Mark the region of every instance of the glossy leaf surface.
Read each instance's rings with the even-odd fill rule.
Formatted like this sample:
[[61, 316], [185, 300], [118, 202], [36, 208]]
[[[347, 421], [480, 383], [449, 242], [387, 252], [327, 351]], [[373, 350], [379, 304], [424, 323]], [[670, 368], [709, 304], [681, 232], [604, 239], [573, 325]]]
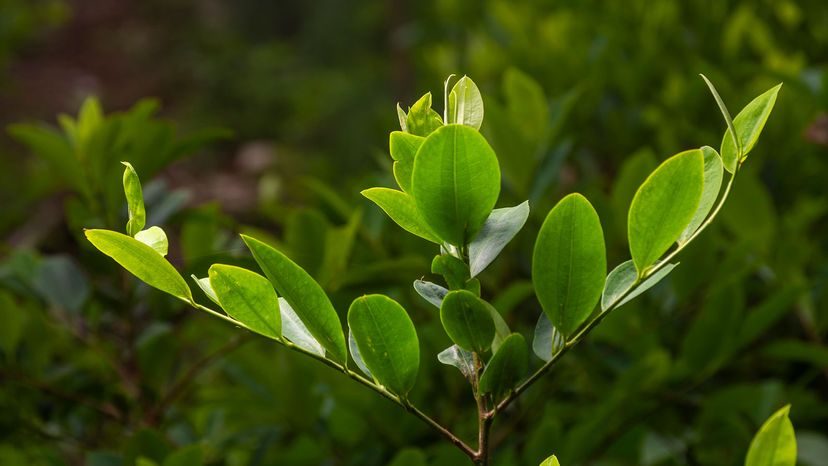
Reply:
[[[742, 147], [741, 159], [745, 158], [755, 145], [772, 111], [782, 84], [779, 84], [757, 97], [744, 107], [733, 120], [734, 126]], [[732, 138], [726, 133], [722, 141], [721, 154], [725, 167], [730, 173], [734, 172], [741, 161], [735, 145]]]
[[221, 306], [229, 316], [239, 321], [253, 331], [274, 339], [279, 339], [282, 334], [278, 297], [271, 284], [265, 277], [246, 269], [230, 265], [214, 264], [209, 269], [210, 284]]
[[440, 245], [441, 241], [424, 220], [416, 206], [412, 197], [404, 192], [387, 188], [371, 188], [362, 191], [361, 194], [375, 203], [398, 225], [405, 230], [415, 235]]

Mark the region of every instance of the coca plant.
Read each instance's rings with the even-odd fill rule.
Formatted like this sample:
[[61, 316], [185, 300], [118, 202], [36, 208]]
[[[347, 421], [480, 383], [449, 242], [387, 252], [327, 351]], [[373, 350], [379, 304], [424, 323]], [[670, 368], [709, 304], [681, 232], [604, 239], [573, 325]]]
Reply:
[[[631, 259], [608, 270], [602, 224], [587, 198], [575, 192], [565, 197], [550, 211], [537, 234], [532, 261], [532, 283], [542, 310], [531, 338], [511, 330], [496, 308], [487, 301], [477, 278], [526, 223], [530, 207], [527, 201], [515, 206], [495, 209], [502, 184], [498, 158], [479, 129], [485, 116], [481, 94], [472, 80], [464, 76], [450, 89], [446, 80], [443, 115], [433, 109], [430, 92], [405, 111], [397, 106], [401, 130], [390, 134], [390, 153], [398, 189], [375, 187], [362, 192], [404, 230], [436, 245], [431, 272], [443, 276], [446, 286], [417, 279], [412, 286], [426, 301], [438, 308], [442, 325], [454, 345], [435, 355], [440, 362], [456, 367], [469, 384], [477, 409], [479, 434], [474, 446], [410, 402], [409, 393], [414, 388], [421, 359], [417, 330], [402, 305], [385, 295], [373, 294], [359, 297], [350, 304], [345, 327], [325, 292], [311, 276], [282, 252], [251, 236], [241, 236], [264, 274], [222, 263], [211, 266], [207, 278], [192, 277], [213, 303], [208, 306], [195, 300], [189, 284], [165, 258], [168, 240], [159, 226], [147, 228], [139, 178], [128, 163], [123, 177], [129, 215], [127, 234], [95, 228], [84, 232], [93, 245], [146, 283], [216, 317], [320, 361], [397, 404], [432, 427], [478, 465], [488, 465], [490, 454], [489, 436], [494, 418], [545, 374], [608, 315], [659, 282], [677, 266], [676, 256], [715, 219], [768, 119], [781, 84], [756, 97], [733, 120], [712, 84], [705, 78], [727, 124], [719, 151], [709, 146], [683, 151], [665, 160], [638, 188], [628, 211], [628, 237]], [[536, 361], [530, 361], [530, 342]], [[557, 464], [552, 457], [544, 464]]]

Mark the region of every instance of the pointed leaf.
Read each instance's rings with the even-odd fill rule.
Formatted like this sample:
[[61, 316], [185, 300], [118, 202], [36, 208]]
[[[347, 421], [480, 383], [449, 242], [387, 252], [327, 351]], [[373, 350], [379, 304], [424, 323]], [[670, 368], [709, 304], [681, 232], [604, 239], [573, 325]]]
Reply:
[[726, 134], [722, 141], [721, 154], [725, 167], [731, 174], [735, 171], [739, 163], [743, 161], [755, 145], [775, 104], [777, 96], [782, 84], [779, 84], [760, 95], [743, 108], [732, 121], [741, 144], [741, 155], [738, 154], [738, 149], [731, 138]]
[[85, 231], [86, 238], [100, 251], [112, 258], [128, 271], [151, 286], [188, 302], [192, 302], [192, 296], [191, 291], [186, 282], [174, 267], [156, 251], [149, 246], [129, 236], [114, 231], [94, 229]]
[[426, 139], [416, 155], [412, 180], [412, 191], [416, 206], [421, 216], [436, 234], [445, 241], [456, 246], [463, 246], [473, 238], [491, 212], [497, 200], [500, 189], [500, 172], [496, 155], [482, 135], [471, 127], [459, 125], [447, 125], [436, 130]]
[[704, 221], [714, 205], [719, 193], [721, 187], [723, 175], [723, 167], [720, 155], [712, 148], [704, 145], [701, 149], [704, 157], [704, 173], [703, 190], [699, 205], [691, 221], [680, 235], [678, 240], [679, 244], [686, 242]]
[[445, 123], [455, 123], [469, 126], [475, 129], [479, 129], [483, 121], [484, 113], [484, 108], [481, 94], [475, 83], [468, 76], [464, 76], [456, 82], [448, 96], [448, 121]]
[[367, 376], [373, 378], [372, 374], [365, 364], [359, 351], [358, 347], [354, 338], [353, 333], [349, 326], [348, 341], [348, 347], [351, 355], [358, 368]]
[[704, 74], [700, 74], [700, 75], [707, 85], [716, 102], [725, 121], [728, 129], [725, 134], [725, 137], [728, 137], [737, 147], [738, 151], [741, 151], [741, 143], [737, 137], [737, 133], [730, 113], [714, 85]]
[[494, 209], [485, 222], [476, 237], [469, 246], [469, 257], [471, 277], [475, 276], [481, 272], [489, 265], [520, 230], [527, 220], [529, 213], [529, 203], [526, 201], [519, 205], [509, 208]]
[[679, 237], [692, 219], [699, 205], [703, 190], [704, 158], [701, 150], [695, 149], [680, 153], [666, 160], [648, 177], [638, 190], [631, 204], [628, 217], [628, 236], [632, 258], [639, 276], [643, 276], [644, 271], [659, 259]]
[[542, 462], [539, 466], [560, 466], [560, 464], [556, 456], [552, 455]]
[[250, 330], [274, 339], [279, 339], [281, 335], [281, 323], [278, 299], [277, 295], [269, 281], [260, 275], [240, 267], [220, 264], [213, 264], [209, 270], [210, 284], [221, 306], [227, 313], [231, 317], [246, 325]]
[[505, 339], [499, 349], [488, 363], [480, 379], [478, 391], [482, 393], [491, 393], [495, 400], [499, 400], [516, 386], [528, 371], [528, 350], [524, 337], [516, 332]]
[[427, 301], [439, 309], [445, 296], [449, 292], [446, 288], [428, 281], [416, 280], [413, 285], [416, 292]]
[[437, 357], [439, 362], [446, 365], [450, 365], [456, 367], [463, 375], [467, 380], [472, 380], [474, 372], [474, 368], [473, 353], [463, 349], [456, 345], [453, 345], [439, 353]]
[[449, 292], [443, 300], [440, 312], [441, 321], [446, 332], [453, 342], [462, 348], [472, 352], [483, 353], [490, 348], [494, 339], [496, 329], [492, 316], [484, 301], [468, 290], [456, 290]]
[[193, 274], [191, 277], [207, 297], [209, 299], [214, 303], [220, 306], [221, 305], [210, 283], [209, 277], [199, 278]]
[[370, 188], [361, 192], [361, 194], [372, 201], [378, 206], [396, 223], [405, 230], [415, 235], [440, 245], [441, 241], [428, 225], [419, 213], [412, 197], [404, 192], [386, 188]]
[[415, 157], [418, 150], [425, 138], [399, 131], [395, 131], [390, 134], [390, 139], [389, 143], [391, 156], [394, 161], [393, 168], [393, 172], [396, 180], [401, 189], [407, 193], [411, 193], [411, 182]]
[[407, 116], [405, 112], [401, 107], [399, 103], [397, 103], [396, 109], [399, 122], [402, 131], [407, 132]]
[[764, 423], [752, 440], [745, 462], [745, 466], [796, 466], [797, 448], [794, 429], [789, 417], [790, 405], [787, 405], [776, 412]]
[[313, 336], [284, 297], [279, 297], [279, 303], [280, 317], [282, 325], [282, 336], [297, 346], [318, 355], [325, 356], [325, 349]]
[[242, 235], [243, 240], [250, 250], [254, 258], [276, 289], [287, 301], [314, 338], [322, 345], [334, 360], [343, 364], [347, 363], [347, 353], [345, 337], [338, 316], [329, 299], [317, 282], [304, 270], [276, 249], [252, 237]]
[[407, 313], [397, 302], [386, 296], [376, 294], [361, 297], [353, 301], [348, 312], [348, 324], [351, 329], [362, 359], [376, 381], [393, 392], [404, 397], [414, 385], [419, 367], [419, 343], [415, 328]]
[[483, 301], [493, 321], [495, 328], [495, 335], [491, 347], [492, 353], [497, 352], [502, 343], [511, 333], [510, 329], [498, 310], [491, 304], [483, 299]]
[[410, 133], [419, 136], [427, 136], [432, 132], [443, 125], [442, 119], [438, 113], [432, 109], [432, 96], [430, 92], [421, 97], [418, 101], [414, 103], [410, 109], [406, 118], [406, 130]]
[[606, 272], [606, 255], [602, 227], [597, 214], [588, 200], [576, 192], [564, 198], [550, 211], [540, 230], [534, 248], [532, 268], [532, 279], [538, 299], [550, 321], [565, 337], [569, 337], [588, 318], [600, 297]]
[[129, 162], [120, 162], [126, 167], [123, 176], [123, 185], [128, 207], [128, 213], [129, 219], [126, 228], [127, 232], [130, 236], [134, 236], [144, 228], [146, 220], [146, 215], [142, 190], [139, 178], [135, 170]]
[[563, 336], [551, 323], [545, 313], [541, 313], [535, 328], [532, 346], [533, 352], [541, 359], [548, 362], [554, 355], [564, 347], [566, 342]]
[[[601, 300], [602, 311], [606, 311], [609, 307], [613, 305], [617, 308], [622, 306], [654, 286], [670, 273], [678, 264], [668, 264], [655, 273], [647, 277], [643, 282], [636, 286], [634, 290], [627, 295], [621, 298], [635, 284], [637, 277], [637, 272], [632, 261], [629, 260], [624, 262], [615, 268], [608, 274]], [[617, 304], [614, 303], [621, 299]]]
[[153, 226], [148, 229], [140, 231], [134, 235], [135, 239], [151, 247], [162, 256], [166, 256], [168, 252], [168, 240], [164, 230], [157, 226]]

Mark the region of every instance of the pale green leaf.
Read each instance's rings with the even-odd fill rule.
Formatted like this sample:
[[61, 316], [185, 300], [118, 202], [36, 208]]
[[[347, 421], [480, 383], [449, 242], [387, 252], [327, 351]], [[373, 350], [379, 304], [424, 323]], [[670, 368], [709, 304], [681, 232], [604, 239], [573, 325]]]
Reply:
[[560, 466], [560, 464], [556, 456], [552, 455], [542, 462], [539, 466]]
[[416, 206], [412, 197], [404, 192], [386, 188], [377, 188], [364, 189], [361, 194], [375, 203], [399, 226], [410, 233], [432, 242], [439, 244], [442, 242], [427, 224], [420, 214]]
[[662, 256], [679, 237], [692, 219], [699, 205], [704, 185], [704, 158], [701, 150], [695, 149], [680, 153], [666, 160], [648, 177], [638, 190], [631, 204], [628, 217], [628, 237], [632, 258], [639, 276], [643, 276], [644, 272]]
[[449, 292], [442, 301], [440, 312], [441, 321], [446, 332], [453, 342], [465, 350], [481, 353], [485, 352], [491, 347], [495, 334], [495, 325], [491, 314], [484, 301], [468, 290], [455, 290]]
[[443, 125], [442, 119], [438, 113], [432, 109], [432, 96], [430, 92], [424, 95], [416, 102], [411, 107], [406, 118], [406, 131], [412, 134], [425, 137]]
[[491, 393], [496, 401], [513, 389], [528, 371], [528, 350], [524, 337], [516, 332], [505, 339], [498, 350], [489, 361], [480, 379], [478, 389], [480, 393]]
[[458, 369], [467, 380], [472, 380], [475, 371], [474, 366], [473, 353], [470, 352], [456, 345], [453, 345], [439, 353], [437, 357], [439, 362], [443, 364], [452, 366]]
[[252, 253], [254, 258], [281, 296], [285, 298], [311, 334], [326, 350], [334, 361], [347, 364], [347, 351], [345, 338], [339, 318], [328, 297], [316, 281], [304, 270], [276, 249], [252, 237], [242, 235], [242, 238]]
[[469, 246], [469, 260], [471, 277], [475, 276], [484, 270], [500, 253], [503, 249], [521, 229], [527, 220], [529, 213], [529, 205], [527, 200], [518, 206], [493, 210], [474, 239]]
[[166, 256], [168, 252], [168, 240], [164, 230], [157, 226], [153, 226], [145, 230], [140, 231], [134, 235], [135, 239], [149, 246], [159, 253], [162, 256]]
[[278, 297], [271, 284], [265, 277], [246, 269], [230, 265], [214, 264], [209, 269], [210, 284], [221, 306], [227, 313], [231, 317], [245, 325], [252, 331], [274, 339], [279, 339], [282, 334]]
[[782, 84], [780, 84], [765, 92], [746, 105], [733, 120], [733, 124], [741, 145], [741, 155], [732, 138], [725, 136], [722, 141], [721, 154], [725, 169], [732, 173], [736, 170], [738, 165], [741, 164], [755, 145], [772, 111]]
[[149, 285], [186, 301], [192, 302], [192, 296], [191, 291], [186, 282], [174, 267], [155, 250], [149, 246], [129, 236], [117, 232], [106, 230], [93, 229], [84, 231], [87, 239], [99, 250], [112, 258], [128, 271]]
[[601, 294], [606, 272], [606, 255], [603, 232], [599, 218], [589, 201], [580, 194], [574, 193], [564, 198], [549, 212], [539, 232], [534, 249], [532, 267], [532, 278], [538, 300], [552, 324], [566, 337], [570, 337], [590, 315]]
[[407, 193], [411, 193], [411, 182], [415, 157], [418, 150], [426, 138], [399, 131], [395, 131], [390, 134], [389, 142], [390, 154], [394, 161], [393, 166], [393, 170], [394, 176], [400, 188]]
[[721, 187], [723, 176], [723, 167], [720, 155], [712, 148], [704, 145], [701, 149], [704, 157], [704, 171], [703, 192], [697, 209], [691, 221], [682, 232], [678, 239], [679, 244], [686, 242], [705, 220], [713, 207], [717, 198]]
[[739, 140], [737, 137], [737, 132], [735, 128], [734, 123], [729, 111], [723, 101], [717, 90], [713, 84], [704, 74], [700, 74], [700, 75], [707, 85], [716, 102], [725, 121], [728, 129], [724, 136], [729, 138], [734, 145], [737, 146], [738, 151], [741, 151], [741, 145]]
[[405, 112], [401, 107], [399, 103], [397, 103], [396, 109], [398, 118], [399, 120], [400, 127], [402, 131], [407, 132], [407, 116]]
[[448, 96], [448, 121], [445, 123], [453, 123], [470, 126], [475, 129], [479, 129], [483, 121], [484, 113], [484, 107], [481, 94], [475, 83], [468, 76], [464, 76], [456, 82]]
[[358, 368], [367, 376], [373, 378], [372, 374], [368, 368], [365, 364], [359, 351], [358, 347], [354, 338], [352, 331], [349, 326], [348, 333], [348, 348], [351, 355]]
[[412, 180], [412, 190], [415, 203], [422, 218], [441, 239], [456, 246], [464, 246], [474, 237], [493, 209], [500, 191], [500, 172], [497, 159], [494, 152], [480, 133], [468, 126], [451, 124], [440, 128], [427, 137], [416, 155]]
[[562, 334], [558, 332], [549, 320], [545, 313], [541, 313], [535, 328], [532, 344], [533, 352], [541, 359], [548, 362], [552, 357], [565, 346], [566, 341]]
[[129, 162], [120, 162], [126, 167], [123, 174], [123, 185], [128, 207], [128, 222], [126, 228], [127, 232], [130, 236], [134, 236], [144, 228], [146, 221], [146, 215], [142, 190], [139, 178], [135, 170]]
[[787, 405], [776, 412], [763, 424], [751, 442], [744, 466], [796, 466], [797, 445], [793, 426], [789, 418], [790, 405]]
[[386, 296], [376, 294], [360, 297], [353, 301], [348, 312], [348, 324], [351, 329], [362, 359], [376, 381], [395, 393], [404, 396], [409, 392], [415, 383], [419, 365], [419, 343], [415, 328], [407, 313], [397, 302]]
[[282, 326], [282, 336], [297, 346], [317, 355], [325, 356], [325, 349], [313, 336], [284, 297], [279, 297], [279, 302], [280, 318]]
[[625, 295], [633, 286], [636, 282], [638, 275], [634, 264], [631, 259], [622, 263], [615, 268], [608, 274], [602, 295], [601, 302], [602, 311], [606, 311], [609, 307], [614, 305], [617, 308], [627, 303], [649, 289], [654, 286], [670, 273], [678, 264], [668, 264], [653, 274], [648, 276], [630, 292]]
[[196, 283], [197, 285], [209, 299], [217, 305], [221, 306], [215, 293], [210, 283], [209, 277], [199, 278], [194, 274], [190, 276]]
[[431, 282], [422, 280], [416, 280], [413, 285], [416, 292], [424, 299], [439, 309], [441, 307], [442, 301], [448, 292], [446, 288]]

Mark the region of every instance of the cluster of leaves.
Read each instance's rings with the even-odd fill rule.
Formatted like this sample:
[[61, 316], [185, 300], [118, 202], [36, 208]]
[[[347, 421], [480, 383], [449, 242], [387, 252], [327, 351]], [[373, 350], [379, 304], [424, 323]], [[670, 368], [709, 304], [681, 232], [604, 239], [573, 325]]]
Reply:
[[[438, 245], [441, 252], [432, 263], [432, 272], [443, 276], [448, 288], [419, 279], [413, 286], [422, 297], [439, 308], [443, 328], [455, 345], [440, 353], [438, 360], [457, 367], [470, 383], [479, 414], [479, 443], [476, 451], [409, 402], [421, 361], [416, 328], [402, 305], [388, 296], [373, 294], [354, 299], [348, 312], [348, 339], [329, 297], [309, 274], [280, 251], [254, 237], [241, 236], [265, 276], [231, 265], [213, 264], [206, 279], [192, 278], [224, 314], [196, 302], [186, 281], [163, 256], [167, 249], [156, 247], [158, 233], [150, 242], [141, 237], [144, 215], [137, 176], [129, 164], [122, 180], [129, 203], [128, 236], [111, 230], [86, 230], [86, 236], [92, 244], [144, 282], [197, 308], [319, 360], [399, 404], [438, 430], [477, 464], [489, 464], [489, 431], [494, 416], [551, 368], [554, 363], [611, 312], [661, 281], [676, 265], [672, 259], [710, 224], [728, 197], [734, 178], [755, 144], [774, 105], [780, 85], [752, 100], [733, 121], [713, 85], [707, 81], [728, 126], [719, 152], [709, 146], [680, 153], [664, 161], [637, 190], [629, 209], [627, 228], [631, 258], [608, 273], [602, 225], [590, 201], [576, 193], [565, 197], [548, 213], [535, 242], [532, 265], [533, 289], [543, 309], [531, 347], [544, 363], [529, 376], [528, 346], [523, 335], [511, 331], [498, 310], [482, 297], [479, 275], [524, 225], [529, 214], [528, 201], [512, 208], [494, 209], [500, 193], [501, 177], [497, 156], [479, 131], [484, 115], [483, 99], [475, 83], [464, 75], [450, 90], [446, 81], [443, 117], [433, 110], [429, 92], [405, 112], [398, 106], [401, 130], [391, 134], [390, 145], [394, 176], [401, 190], [374, 188], [362, 192], [404, 229]], [[355, 364], [370, 380], [349, 368], [349, 353]], [[727, 187], [721, 192], [724, 169], [731, 174]]]

